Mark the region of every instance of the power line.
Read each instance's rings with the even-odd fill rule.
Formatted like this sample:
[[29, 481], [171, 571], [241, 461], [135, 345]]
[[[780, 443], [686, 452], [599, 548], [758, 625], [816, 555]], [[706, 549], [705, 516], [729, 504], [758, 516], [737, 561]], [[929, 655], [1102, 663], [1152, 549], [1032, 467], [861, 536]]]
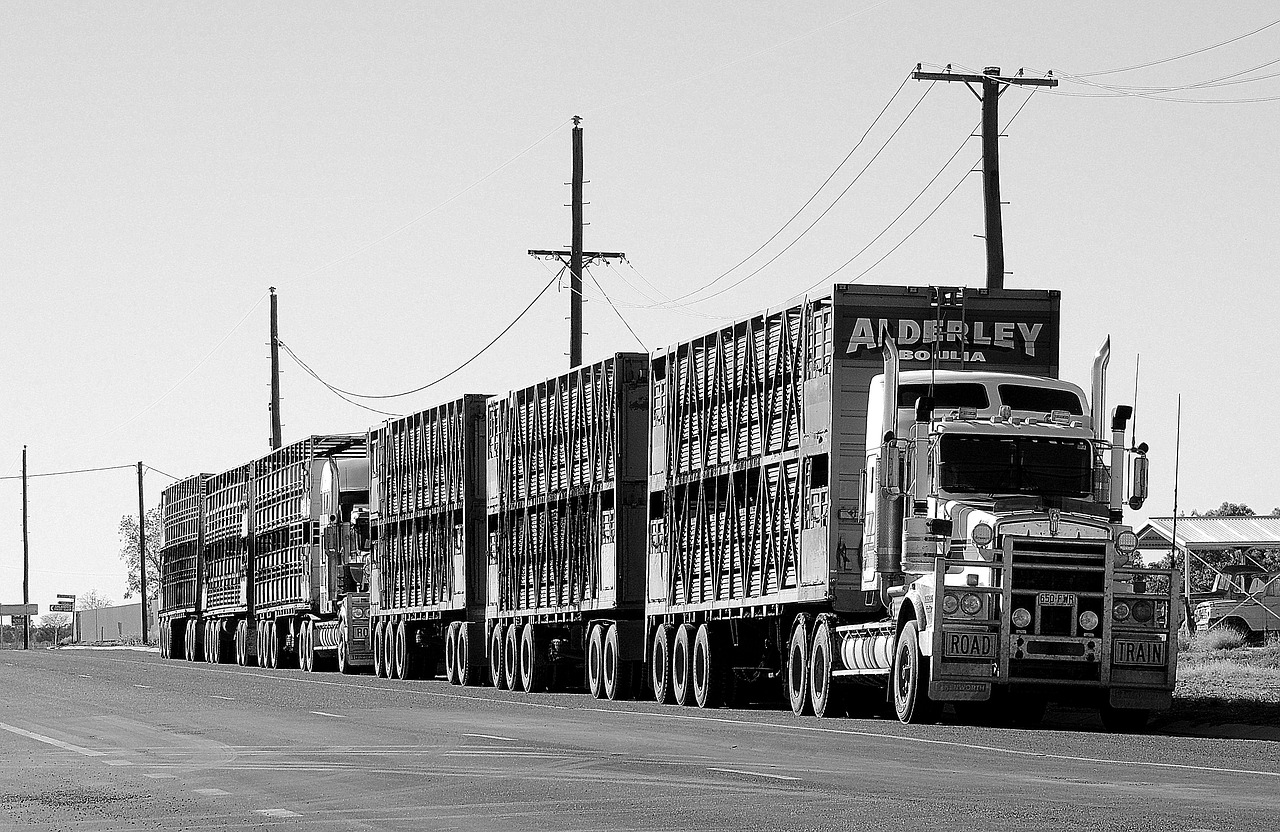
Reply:
[[[333, 392], [344, 398], [348, 396], [356, 398], [375, 400], [397, 398], [419, 393], [450, 378], [472, 363], [504, 336], [521, 320], [556, 281], [564, 270], [562, 268], [537, 294], [516, 317], [486, 344], [462, 363], [448, 372], [433, 380], [410, 390], [389, 394], [361, 394], [335, 386], [326, 381], [300, 359], [292, 349], [281, 341], [281, 345], [286, 351], [301, 367]], [[392, 416], [401, 415], [375, 410], [365, 407], [374, 412]], [[350, 402], [358, 406], [366, 407], [356, 402]]]
[[[78, 469], [43, 473], [27, 474], [27, 479], [43, 477], [50, 477], [115, 470], [128, 469], [136, 469], [136, 464], [131, 464], [127, 465], [120, 465]], [[0, 477], [0, 480], [21, 480], [23, 477], [19, 475]]]
[[1124, 67], [1079, 74], [1077, 77], [1093, 77], [1121, 73], [1163, 64], [1199, 54], [1233, 43], [1259, 33], [1280, 23], [1280, 18], [1264, 25], [1256, 29], [1214, 44], [1177, 55], [1147, 62]]
[[325, 380], [299, 357], [294, 352], [286, 343], [277, 338], [276, 342], [300, 367], [317, 381], [340, 398], [349, 403], [375, 414], [399, 418], [402, 414], [387, 412], [365, 405], [350, 398], [346, 394]]
[[157, 473], [176, 481], [182, 478], [167, 473], [144, 463], [144, 468], [149, 471]]
[[646, 353], [649, 352], [649, 349], [635, 331], [616, 306], [595, 277], [588, 268], [584, 270], [592, 282], [604, 297], [619, 319], [637, 342]]

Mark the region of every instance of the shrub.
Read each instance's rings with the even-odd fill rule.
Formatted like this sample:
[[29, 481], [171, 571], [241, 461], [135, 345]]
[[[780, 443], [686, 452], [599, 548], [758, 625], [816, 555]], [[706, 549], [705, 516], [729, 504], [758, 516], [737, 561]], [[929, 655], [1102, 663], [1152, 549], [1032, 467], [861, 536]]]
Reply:
[[1206, 630], [1198, 631], [1194, 639], [1193, 649], [1197, 647], [1207, 651], [1236, 649], [1245, 646], [1246, 636], [1238, 630], [1228, 626], [1217, 626]]

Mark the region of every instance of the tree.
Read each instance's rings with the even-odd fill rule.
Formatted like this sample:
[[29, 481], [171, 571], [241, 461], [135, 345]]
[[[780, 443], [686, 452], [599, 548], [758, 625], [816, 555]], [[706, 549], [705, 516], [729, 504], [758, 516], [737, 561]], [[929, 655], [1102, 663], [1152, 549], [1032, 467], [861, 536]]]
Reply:
[[113, 600], [104, 594], [100, 594], [95, 588], [77, 597], [77, 608], [80, 610], [92, 610], [110, 607], [114, 604]]
[[33, 628], [33, 640], [38, 643], [48, 643], [55, 644], [62, 638], [66, 638], [72, 634], [68, 625], [71, 620], [69, 616], [63, 613], [46, 613], [40, 617], [40, 623], [38, 627]]
[[[131, 598], [140, 591], [140, 578], [138, 544], [138, 527], [136, 515], [124, 515], [120, 521], [119, 532], [121, 539], [120, 558], [125, 561], [127, 568], [127, 587], [124, 598]], [[146, 511], [146, 558], [147, 584], [145, 598], [150, 599], [159, 594], [161, 515], [160, 507], [156, 507]]]

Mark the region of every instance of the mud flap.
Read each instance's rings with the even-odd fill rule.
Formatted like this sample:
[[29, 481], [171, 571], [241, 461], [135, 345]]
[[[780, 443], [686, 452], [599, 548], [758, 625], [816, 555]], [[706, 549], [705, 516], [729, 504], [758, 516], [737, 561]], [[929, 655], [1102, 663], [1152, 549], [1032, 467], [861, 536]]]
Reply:
[[986, 701], [992, 698], [992, 687], [991, 683], [947, 680], [939, 681], [931, 680], [929, 684], [929, 698], [938, 701]]

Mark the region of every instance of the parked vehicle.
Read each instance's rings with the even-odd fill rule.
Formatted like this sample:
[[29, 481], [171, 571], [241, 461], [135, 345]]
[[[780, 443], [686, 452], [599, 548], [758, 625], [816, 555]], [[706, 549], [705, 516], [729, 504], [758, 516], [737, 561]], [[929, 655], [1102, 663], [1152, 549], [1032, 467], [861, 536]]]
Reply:
[[1226, 567], [1216, 576], [1211, 597], [1198, 603], [1195, 608], [1196, 629], [1222, 628], [1236, 632], [1247, 642], [1261, 642], [1271, 633], [1280, 632], [1280, 572], [1268, 572], [1256, 566], [1240, 565]]
[[[1177, 657], [1171, 574], [1129, 562], [1137, 539], [1124, 520], [1127, 457], [1133, 456], [1132, 509], [1146, 495], [1146, 445], [1126, 446], [1129, 406], [1104, 410], [1107, 345], [1096, 359], [1089, 400], [1079, 386], [1058, 380], [1059, 295], [1053, 291], [836, 286], [830, 294], [754, 316], [648, 355], [621, 353], [502, 396], [470, 396], [375, 427], [368, 436], [370, 555], [353, 532], [350, 547], [327, 547], [330, 583], [309, 597], [293, 564], [319, 561], [279, 553], [301, 516], [276, 517], [273, 498], [290, 492], [281, 466], [264, 460], [207, 480], [204, 490], [205, 591], [200, 609], [172, 619], [221, 640], [257, 621], [254, 644], [278, 667], [296, 643], [336, 645], [346, 671], [369, 659], [378, 675], [406, 678], [444, 673], [453, 684], [487, 683], [528, 692], [582, 682], [595, 697], [615, 699], [646, 690], [659, 701], [709, 707], [781, 688], [796, 713], [834, 714], [848, 709], [853, 687], [878, 689], [903, 722], [931, 722], [945, 703], [989, 703], [1030, 723], [1051, 698], [1095, 702], [1111, 728], [1135, 728], [1170, 702]], [[253, 507], [252, 547], [242, 553], [225, 517], [238, 498]], [[329, 517], [359, 527], [357, 494]], [[326, 444], [298, 458], [342, 456]], [[249, 602], [233, 594], [237, 578], [255, 592]], [[1165, 578], [1166, 594], [1146, 592]]]

